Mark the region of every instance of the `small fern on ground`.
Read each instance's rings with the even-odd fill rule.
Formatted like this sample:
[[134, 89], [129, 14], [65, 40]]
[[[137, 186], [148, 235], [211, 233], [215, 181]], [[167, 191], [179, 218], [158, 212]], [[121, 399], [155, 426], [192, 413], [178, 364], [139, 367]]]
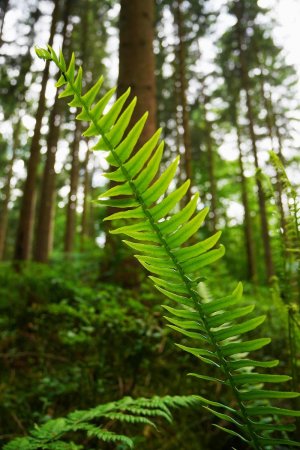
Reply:
[[282, 187], [283, 193], [287, 199], [288, 210], [286, 212], [284, 236], [283, 242], [285, 255], [285, 278], [284, 293], [289, 303], [295, 303], [299, 310], [300, 304], [300, 207], [296, 190], [291, 183], [287, 175], [283, 165], [279, 157], [272, 151], [270, 154], [270, 160], [278, 175]]
[[136, 98], [123, 110], [131, 90], [127, 91], [105, 112], [113, 90], [96, 100], [102, 83], [102, 78], [86, 93], [82, 94], [82, 68], [76, 74], [74, 54], [68, 68], [61, 52], [58, 56], [52, 48], [36, 50], [39, 57], [53, 61], [62, 73], [56, 87], [65, 87], [59, 97], [72, 97], [69, 106], [82, 108], [76, 119], [90, 123], [83, 135], [87, 137], [100, 137], [94, 149], [108, 151], [107, 161], [114, 169], [105, 176], [117, 184], [103, 194], [98, 201], [103, 205], [119, 208], [105, 220], [128, 219], [134, 222], [111, 231], [115, 234], [122, 234], [128, 237], [124, 242], [136, 252], [136, 257], [148, 271], [157, 289], [173, 301], [175, 306], [164, 305], [169, 326], [192, 341], [190, 346], [178, 345], [181, 349], [194, 355], [203, 363], [218, 371], [218, 376], [203, 376], [200, 372], [191, 376], [221, 384], [232, 391], [233, 407], [198, 396], [203, 405], [219, 418], [227, 423], [228, 427], [218, 426], [230, 434], [238, 437], [253, 449], [274, 448], [279, 444], [300, 447], [299, 443], [286, 438], [286, 432], [294, 429], [293, 425], [281, 419], [285, 416], [300, 416], [300, 412], [269, 405], [270, 400], [298, 397], [297, 393], [264, 388], [264, 384], [277, 384], [290, 380], [288, 376], [265, 373], [259, 369], [275, 367], [279, 361], [260, 361], [249, 358], [249, 352], [258, 350], [269, 344], [270, 339], [264, 338], [242, 340], [241, 336], [256, 329], [264, 320], [263, 316], [243, 320], [253, 310], [252, 306], [240, 306], [242, 295], [242, 286], [240, 282], [232, 293], [222, 298], [213, 298], [201, 278], [201, 268], [219, 259], [224, 253], [224, 247], [213, 248], [218, 241], [220, 232], [201, 242], [187, 247], [188, 240], [197, 233], [208, 212], [207, 208], [197, 212], [198, 193], [194, 195], [184, 208], [180, 209], [180, 202], [187, 191], [190, 181], [184, 183], [172, 193], [167, 192], [178, 166], [179, 158], [175, 159], [163, 173], [158, 176], [164, 143], [159, 143], [160, 129], [140, 149], [135, 148], [147, 118], [147, 113], [128, 131], [128, 127], [136, 102]]
[[185, 407], [193, 405], [199, 402], [195, 396], [174, 396], [156, 397], [151, 398], [143, 398], [133, 399], [130, 397], [125, 397], [118, 401], [107, 403], [85, 411], [80, 410], [70, 413], [67, 417], [54, 419], [49, 421], [42, 426], [38, 426], [32, 431], [30, 436], [15, 439], [6, 445], [3, 450], [79, 450], [85, 448], [81, 445], [78, 445], [74, 442], [70, 440], [70, 435], [74, 435], [80, 433], [86, 434], [88, 438], [95, 438], [100, 441], [111, 443], [122, 443], [127, 448], [134, 448], [134, 438], [127, 435], [118, 433], [108, 429], [108, 425], [125, 423], [130, 424], [146, 425], [155, 427], [153, 420], [155, 418], [163, 418], [170, 422], [172, 419], [170, 408]]

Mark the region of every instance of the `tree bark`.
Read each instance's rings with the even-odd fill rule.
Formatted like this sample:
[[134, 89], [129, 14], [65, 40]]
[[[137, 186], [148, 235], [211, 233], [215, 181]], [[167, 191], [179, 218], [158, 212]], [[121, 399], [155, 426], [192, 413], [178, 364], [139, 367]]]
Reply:
[[75, 124], [74, 139], [72, 144], [71, 153], [71, 157], [72, 161], [70, 177], [70, 190], [68, 198], [67, 210], [66, 225], [65, 235], [64, 250], [67, 254], [73, 252], [74, 246], [74, 242], [76, 226], [76, 218], [77, 196], [79, 176], [79, 147], [81, 136], [81, 122], [77, 120]]
[[[56, 93], [54, 104], [51, 110], [49, 120], [49, 131], [47, 141], [47, 147], [46, 160], [43, 172], [41, 194], [39, 202], [35, 247], [34, 252], [34, 260], [39, 262], [46, 263], [49, 257], [49, 251], [51, 247], [51, 230], [53, 230], [53, 226], [52, 222], [55, 216], [54, 208], [55, 188], [56, 176], [55, 169], [56, 155], [62, 117], [63, 106], [58, 97], [58, 90]], [[62, 48], [66, 38], [71, 2], [72, 1], [66, 0], [63, 20], [62, 41]]]
[[8, 207], [9, 203], [11, 194], [11, 182], [13, 174], [13, 166], [15, 161], [17, 148], [19, 147], [19, 136], [21, 125], [20, 119], [16, 124], [14, 128], [13, 134], [13, 138], [12, 155], [10, 160], [8, 166], [5, 185], [3, 191], [4, 198], [2, 204], [0, 211], [0, 261], [4, 258], [5, 245], [7, 232], [8, 220], [8, 212], [9, 214]]
[[0, 27], [0, 49], [3, 43], [3, 31], [5, 19], [6, 14], [8, 10], [9, 2], [9, 0], [1, 0], [0, 3], [0, 18], [1, 22]]
[[90, 205], [90, 198], [91, 178], [88, 167], [90, 156], [90, 152], [88, 148], [86, 154], [84, 165], [84, 171], [83, 194], [83, 209], [81, 219], [81, 228], [80, 245], [80, 249], [82, 253], [85, 247], [85, 243], [89, 235], [89, 221], [90, 213], [89, 215]]
[[[259, 79], [260, 83], [260, 91], [263, 102], [264, 107], [266, 111], [266, 123], [272, 150], [275, 151], [274, 142], [274, 128], [275, 130], [275, 135], [277, 135], [278, 144], [278, 148], [277, 152], [281, 160], [283, 161], [282, 156], [282, 150], [281, 139], [278, 139], [278, 131], [275, 122], [271, 93], [270, 93], [268, 99], [265, 87], [265, 79], [263, 69], [263, 64], [261, 60], [259, 52], [259, 48], [255, 45], [255, 49], [257, 54], [258, 62], [260, 69]], [[287, 247], [286, 236], [286, 221], [284, 209], [283, 204], [283, 189], [278, 170], [275, 169], [276, 173], [276, 185], [275, 183], [276, 191], [276, 201], [280, 219], [280, 227], [284, 242]]]
[[203, 118], [205, 125], [205, 136], [207, 156], [208, 170], [208, 174], [210, 189], [210, 193], [211, 197], [210, 202], [210, 209], [211, 225], [212, 231], [214, 234], [217, 230], [217, 187], [215, 171], [215, 154], [213, 146], [212, 133], [212, 127], [211, 123], [207, 118], [207, 106], [208, 100], [203, 87], [202, 90], [202, 96]]
[[250, 93], [250, 88], [249, 77], [245, 52], [242, 26], [243, 6], [242, 2], [236, 2], [237, 34], [242, 85], [246, 95], [246, 100], [248, 124], [249, 132], [256, 171], [256, 180], [261, 226], [262, 237], [264, 249], [264, 255], [267, 278], [269, 282], [274, 273], [274, 269], [273, 264], [268, 221], [266, 206], [266, 202], [261, 181], [259, 177], [260, 166], [258, 160], [257, 142], [254, 125], [254, 116], [252, 104], [252, 99]]
[[156, 93], [155, 70], [155, 61], [153, 49], [154, 29], [154, 0], [121, 0], [120, 23], [119, 69], [118, 86], [118, 90], [117, 95], [120, 96], [130, 85], [131, 89], [131, 98], [137, 95], [138, 101], [135, 110], [133, 114], [132, 123], [139, 119], [147, 110], [150, 113], [139, 142], [141, 146], [145, 142], [153, 135], [156, 130]]
[[57, 146], [61, 122], [61, 111], [62, 107], [58, 100], [58, 96], [56, 93], [55, 102], [50, 113], [49, 122], [49, 132], [47, 140], [47, 149], [46, 160], [43, 173], [41, 193], [39, 202], [37, 222], [36, 237], [34, 252], [34, 260], [40, 262], [47, 262], [48, 260], [50, 246], [52, 225], [52, 218], [54, 217], [53, 206], [56, 174], [55, 173], [55, 166]]
[[[138, 100], [131, 122], [133, 124], [148, 110], [149, 116], [139, 140], [139, 146], [143, 145], [156, 131], [156, 92], [155, 69], [155, 61], [153, 49], [155, 0], [121, 0], [120, 21], [119, 68], [118, 87], [117, 96], [119, 96], [130, 86], [132, 90], [130, 97], [137, 96]], [[138, 264], [133, 258], [126, 255], [124, 249], [120, 250], [120, 241], [108, 233], [109, 229], [105, 228], [106, 238], [105, 248], [106, 257], [101, 266], [101, 278], [106, 280], [112, 278], [125, 286], [134, 286], [138, 284], [139, 269]], [[108, 215], [112, 211], [108, 207]]]
[[254, 243], [253, 234], [252, 221], [250, 211], [248, 193], [247, 182], [244, 171], [243, 155], [242, 152], [241, 139], [239, 126], [235, 118], [235, 125], [237, 137], [237, 143], [239, 154], [239, 163], [241, 182], [242, 203], [244, 208], [244, 228], [246, 248], [247, 258], [248, 279], [249, 279], [255, 283], [257, 282], [257, 267], [256, 263]]
[[[23, 197], [21, 202], [20, 215], [18, 225], [15, 247], [14, 260], [26, 260], [30, 259], [31, 253], [32, 242], [34, 222], [34, 215], [36, 192], [36, 185], [37, 173], [40, 157], [40, 141], [42, 120], [45, 112], [45, 93], [49, 75], [49, 61], [46, 61], [45, 67], [42, 78], [41, 88], [36, 116], [35, 126], [30, 148], [30, 154], [27, 166], [27, 176], [25, 181]], [[59, 0], [55, 0], [50, 31], [49, 45], [52, 45], [59, 13]]]
[[[183, 19], [182, 8], [183, 0], [178, 0], [175, 3], [175, 20], [177, 28], [178, 40], [177, 57], [178, 55], [178, 88], [180, 101], [180, 105], [182, 109], [181, 114], [181, 123], [183, 130], [184, 160], [185, 179], [190, 179], [192, 182], [192, 167], [191, 144], [188, 107], [187, 102], [187, 94], [186, 59], [185, 36]], [[187, 192], [186, 202], [191, 199], [191, 185]]]
[[[68, 198], [64, 244], [64, 250], [66, 254], [72, 253], [74, 249], [74, 245], [76, 226], [76, 219], [77, 195], [79, 179], [79, 150], [82, 128], [82, 123], [75, 119], [75, 127], [73, 143], [71, 149], [71, 161], [70, 184], [70, 190]], [[82, 32], [80, 44], [81, 44], [81, 59], [83, 65], [86, 58], [86, 52], [88, 44], [87, 36], [89, 31], [90, 3], [91, 2], [87, 1], [81, 18], [81, 32]], [[89, 151], [87, 151], [87, 159], [88, 155]], [[75, 114], [79, 113], [79, 111]], [[88, 158], [87, 163], [88, 165]]]
[[[283, 203], [283, 189], [282, 182], [279, 174], [277, 169], [276, 172], [276, 176], [277, 206], [279, 211], [280, 219], [280, 224], [281, 230], [283, 238], [287, 246], [287, 226], [284, 208]], [[271, 93], [268, 100], [265, 95], [266, 103], [266, 107], [268, 111], [269, 119], [271, 128], [275, 130], [275, 135], [277, 139], [277, 154], [280, 159], [284, 164], [284, 160], [282, 152], [282, 139], [279, 128], [277, 122], [272, 100]]]

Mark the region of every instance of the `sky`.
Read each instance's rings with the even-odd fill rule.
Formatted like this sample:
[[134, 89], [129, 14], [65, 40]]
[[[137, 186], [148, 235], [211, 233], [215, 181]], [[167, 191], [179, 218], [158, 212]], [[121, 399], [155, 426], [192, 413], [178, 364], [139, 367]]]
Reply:
[[299, 49], [300, 37], [300, 0], [260, 0], [260, 5], [270, 7], [273, 14], [279, 25], [274, 31], [274, 34], [279, 43], [283, 46], [287, 54], [287, 61], [296, 66], [300, 79], [300, 53]]

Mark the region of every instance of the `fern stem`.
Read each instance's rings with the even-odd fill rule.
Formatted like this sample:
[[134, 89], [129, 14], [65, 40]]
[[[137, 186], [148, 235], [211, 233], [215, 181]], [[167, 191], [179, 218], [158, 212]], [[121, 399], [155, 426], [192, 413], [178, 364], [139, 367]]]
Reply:
[[115, 151], [114, 147], [94, 118], [90, 113], [89, 107], [83, 99], [80, 93], [72, 81], [62, 69], [62, 67], [56, 63], [79, 101], [93, 124], [106, 145], [110, 150], [132, 190], [134, 196], [141, 206], [144, 213], [166, 252], [169, 257], [178, 271], [194, 303], [195, 308], [198, 312], [207, 334], [222, 366], [225, 376], [229, 383], [240, 409], [241, 416], [244, 420], [246, 426], [251, 440], [252, 447], [256, 450], [263, 450], [259, 443], [258, 438], [253, 429], [252, 425], [242, 401], [237, 387], [231, 374], [229, 366], [220, 346], [217, 342], [214, 335], [209, 326], [208, 321], [201, 305], [201, 298], [194, 288], [192, 282], [173, 253], [160, 229], [144, 201], [142, 195], [138, 190], [134, 182], [131, 178], [129, 173]]

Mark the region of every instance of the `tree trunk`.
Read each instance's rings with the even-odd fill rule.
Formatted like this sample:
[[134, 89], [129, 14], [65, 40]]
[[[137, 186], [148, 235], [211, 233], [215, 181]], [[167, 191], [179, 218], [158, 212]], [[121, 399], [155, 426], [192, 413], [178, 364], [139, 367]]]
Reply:
[[61, 112], [62, 106], [59, 102], [57, 93], [50, 115], [49, 120], [49, 132], [47, 140], [47, 149], [46, 160], [43, 173], [41, 193], [39, 203], [37, 221], [36, 237], [34, 253], [34, 260], [40, 262], [47, 262], [48, 260], [51, 236], [52, 223], [52, 219], [54, 216], [53, 207], [53, 203], [55, 187], [55, 180], [56, 176], [55, 171], [55, 165], [57, 146], [59, 135], [61, 120]]
[[[283, 203], [283, 189], [282, 182], [279, 174], [277, 169], [276, 172], [276, 190], [277, 194], [276, 199], [280, 217], [280, 226], [284, 241], [287, 247], [288, 246], [287, 239], [287, 226], [284, 208]], [[265, 94], [264, 96], [266, 103], [266, 108], [268, 112], [269, 119], [271, 128], [275, 131], [275, 135], [277, 140], [277, 154], [280, 159], [284, 164], [284, 160], [282, 152], [282, 139], [279, 128], [277, 123], [276, 116], [273, 105], [271, 92], [268, 99]]]
[[213, 146], [212, 133], [212, 127], [211, 123], [207, 118], [207, 106], [208, 100], [203, 87], [202, 90], [202, 96], [203, 118], [205, 125], [205, 136], [207, 156], [209, 185], [210, 185], [209, 192], [211, 196], [210, 203], [210, 209], [211, 225], [212, 231], [214, 234], [217, 230], [217, 188], [215, 172], [215, 154]]
[[120, 23], [119, 71], [118, 84], [118, 97], [130, 86], [132, 90], [131, 97], [137, 96], [138, 100], [132, 120], [133, 123], [141, 117], [145, 111], [149, 111], [149, 116], [141, 137], [139, 142], [141, 146], [145, 142], [153, 135], [156, 130], [156, 94], [155, 71], [155, 61], [153, 49], [154, 29], [154, 0], [121, 0]]
[[271, 149], [274, 150], [274, 143], [273, 130], [272, 117], [270, 109], [269, 100], [267, 97], [265, 87], [264, 76], [262, 68], [260, 68], [259, 80], [260, 82], [260, 90], [261, 96], [265, 110], [266, 110], [266, 123], [269, 137], [271, 145]]
[[9, 0], [0, 0], [0, 18], [1, 22], [0, 27], [0, 49], [3, 43], [3, 32], [5, 17], [8, 10]]
[[5, 244], [7, 231], [8, 221], [8, 207], [10, 199], [11, 191], [11, 182], [13, 174], [13, 166], [15, 161], [17, 148], [19, 147], [19, 136], [21, 124], [20, 119], [16, 124], [14, 128], [13, 135], [13, 142], [12, 155], [10, 160], [8, 164], [8, 168], [7, 172], [5, 185], [3, 191], [4, 198], [0, 212], [0, 259], [1, 261], [4, 257]]
[[[181, 133], [182, 121], [182, 115], [180, 110], [181, 100], [180, 102], [179, 82], [178, 77], [174, 73], [174, 98], [176, 99], [175, 104], [175, 123], [176, 131], [175, 129], [176, 135], [176, 148], [179, 156], [183, 147], [184, 149], [183, 137]], [[181, 157], [180, 159], [179, 172], [177, 180], [177, 187], [181, 186], [182, 183], [186, 180], [185, 159]], [[184, 207], [187, 202], [185, 198], [180, 201], [181, 207]]]
[[76, 218], [77, 196], [78, 185], [79, 175], [79, 147], [81, 136], [81, 122], [76, 120], [76, 126], [74, 134], [74, 138], [71, 150], [71, 156], [72, 160], [71, 164], [70, 183], [70, 190], [68, 198], [67, 210], [66, 225], [65, 235], [64, 250], [67, 254], [73, 252], [74, 246], [74, 242], [76, 226]]
[[257, 267], [256, 263], [254, 243], [253, 234], [252, 221], [250, 211], [248, 195], [247, 182], [244, 171], [243, 157], [242, 152], [241, 139], [239, 126], [235, 118], [235, 125], [237, 136], [237, 143], [239, 154], [239, 163], [241, 182], [242, 197], [242, 201], [244, 209], [244, 225], [245, 239], [247, 255], [247, 260], [248, 278], [255, 283], [257, 282]]
[[[47, 139], [47, 147], [46, 160], [43, 173], [42, 182], [41, 194], [39, 202], [36, 235], [37, 238], [35, 243], [34, 260], [39, 262], [46, 263], [49, 257], [50, 244], [52, 240], [51, 235], [51, 230], [53, 230], [53, 222], [55, 215], [53, 202], [55, 197], [55, 188], [56, 176], [55, 169], [56, 155], [62, 117], [63, 106], [58, 97], [58, 90], [56, 93], [54, 104], [51, 110], [49, 120], [49, 131]], [[63, 22], [62, 41], [62, 47], [65, 42], [71, 2], [66, 0]]]
[[[131, 90], [131, 98], [136, 95], [138, 99], [131, 123], [135, 123], [145, 112], [149, 111], [149, 116], [139, 141], [140, 147], [156, 132], [156, 93], [155, 70], [155, 61], [153, 49], [154, 29], [154, 14], [155, 4], [154, 0], [121, 0], [120, 25], [119, 64], [118, 91], [116, 95], [120, 96], [130, 85]], [[108, 233], [108, 229], [106, 227], [106, 242], [105, 246], [106, 258], [101, 267], [101, 278], [106, 279], [113, 277], [115, 281], [127, 286], [137, 286], [139, 271], [138, 264], [132, 257], [125, 254], [126, 250], [120, 248], [120, 241]], [[111, 209], [108, 208], [108, 215]]]
[[283, 148], [283, 144], [282, 140], [283, 140], [277, 119], [277, 115], [274, 110], [274, 107], [271, 93], [270, 91], [269, 98], [269, 105], [271, 113], [273, 127], [275, 130], [275, 135], [277, 139], [278, 149], [277, 147], [277, 152], [279, 157], [284, 164], [284, 160], [282, 152]]
[[[272, 150], [275, 151], [274, 144], [273, 128], [274, 122], [272, 107], [270, 98], [267, 98], [265, 87], [263, 71], [260, 68], [260, 87], [261, 95], [266, 112], [266, 120], [268, 132], [271, 144]], [[286, 240], [286, 222], [283, 204], [283, 194], [282, 183], [277, 169], [276, 171], [276, 199], [277, 207], [279, 212], [280, 220], [280, 226], [284, 241]], [[282, 160], [281, 143], [278, 142], [278, 153]]]
[[90, 196], [91, 178], [88, 167], [90, 156], [90, 152], [88, 148], [86, 154], [84, 165], [84, 171], [83, 194], [83, 209], [81, 219], [81, 227], [80, 248], [81, 252], [84, 251], [86, 241], [89, 236], [89, 221], [90, 213], [89, 215], [90, 205]]
[[[184, 159], [185, 179], [189, 179], [192, 180], [192, 167], [191, 144], [189, 118], [187, 100], [186, 92], [187, 92], [186, 63], [186, 57], [185, 38], [182, 8], [183, 0], [177, 0], [175, 7], [175, 20], [177, 28], [178, 40], [177, 57], [178, 55], [178, 88], [181, 107], [182, 108], [181, 115], [181, 123], [183, 130]], [[186, 200], [189, 201], [191, 197], [191, 185], [187, 192]]]
[[252, 151], [254, 159], [256, 171], [256, 179], [261, 227], [262, 237], [264, 249], [264, 255], [267, 278], [269, 282], [274, 273], [270, 239], [268, 221], [266, 207], [266, 202], [261, 181], [259, 177], [259, 173], [260, 169], [258, 160], [257, 141], [254, 126], [254, 116], [250, 91], [250, 85], [243, 39], [242, 18], [242, 12], [243, 4], [239, 2], [236, 5], [237, 29], [237, 35], [238, 41], [241, 78], [242, 85], [246, 95], [246, 100], [248, 124], [250, 138], [252, 146]]
[[[21, 203], [20, 215], [19, 219], [15, 247], [15, 252], [14, 256], [15, 260], [26, 260], [30, 259], [31, 253], [32, 241], [34, 222], [34, 215], [36, 192], [36, 185], [37, 173], [40, 157], [40, 142], [42, 120], [45, 112], [45, 94], [47, 83], [49, 76], [49, 61], [46, 61], [45, 67], [42, 78], [41, 88], [36, 116], [35, 126], [30, 148], [30, 154], [27, 166], [27, 176], [25, 181], [23, 197]], [[49, 45], [52, 45], [59, 13], [59, 0], [54, 0], [54, 9], [52, 15], [52, 21], [50, 30]]]
[[[77, 205], [77, 195], [79, 179], [79, 150], [82, 128], [82, 123], [75, 119], [75, 125], [74, 138], [71, 150], [71, 161], [70, 184], [70, 190], [68, 198], [64, 244], [64, 251], [68, 254], [73, 252], [76, 228], [76, 219], [77, 215], [76, 211]], [[88, 44], [87, 36], [89, 31], [90, 3], [91, 2], [87, 1], [81, 18], [81, 60], [83, 65], [86, 59], [86, 52]], [[87, 159], [88, 157], [89, 150], [87, 151]], [[79, 113], [79, 111], [75, 114]], [[87, 163], [88, 165], [88, 158]]]

